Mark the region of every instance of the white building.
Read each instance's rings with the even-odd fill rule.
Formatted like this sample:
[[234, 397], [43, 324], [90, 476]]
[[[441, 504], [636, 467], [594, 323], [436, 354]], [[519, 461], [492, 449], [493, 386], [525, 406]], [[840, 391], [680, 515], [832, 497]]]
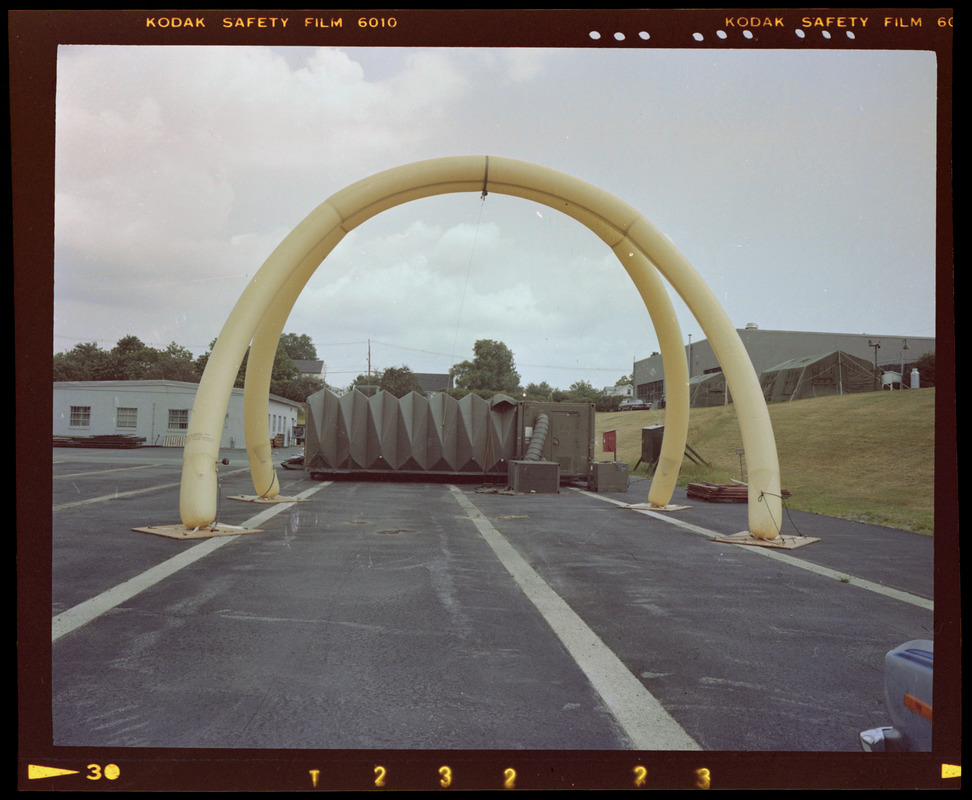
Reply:
[[601, 392], [606, 396], [616, 396], [624, 398], [630, 398], [634, 397], [634, 385], [629, 383], [630, 384], [625, 384], [606, 387]]
[[[130, 436], [143, 439], [146, 446], [183, 447], [198, 384], [163, 380], [138, 380], [134, 381], [99, 381], [55, 382], [53, 386], [53, 433], [55, 437]], [[295, 444], [294, 433], [300, 404], [272, 394], [269, 401], [268, 419], [271, 438], [280, 435], [284, 446]], [[220, 441], [220, 449], [244, 449], [243, 389], [233, 388], [229, 402]]]

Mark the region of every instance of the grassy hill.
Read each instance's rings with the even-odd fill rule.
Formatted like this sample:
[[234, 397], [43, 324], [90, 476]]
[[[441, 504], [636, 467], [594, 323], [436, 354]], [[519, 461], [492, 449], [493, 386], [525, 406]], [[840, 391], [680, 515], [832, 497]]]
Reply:
[[[931, 534], [934, 530], [934, 388], [837, 396], [769, 404], [779, 457], [782, 486], [792, 494], [785, 504], [790, 508]], [[737, 450], [743, 447], [733, 406], [691, 409], [688, 445], [712, 466], [702, 467], [685, 458], [678, 485], [705, 481], [721, 484], [743, 479]], [[633, 470], [641, 455], [641, 428], [664, 423], [664, 410], [599, 413], [596, 422], [596, 460], [609, 460], [612, 456], [602, 451], [602, 431], [617, 430], [618, 461], [626, 462], [632, 477], [648, 475], [645, 465]]]

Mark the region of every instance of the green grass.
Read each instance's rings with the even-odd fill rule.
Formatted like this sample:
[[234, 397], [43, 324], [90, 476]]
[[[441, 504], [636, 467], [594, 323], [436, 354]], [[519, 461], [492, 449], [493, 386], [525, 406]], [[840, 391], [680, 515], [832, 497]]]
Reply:
[[[769, 409], [779, 457], [782, 487], [792, 494], [785, 504], [789, 508], [931, 534], [934, 530], [934, 388], [837, 396], [769, 404]], [[678, 485], [705, 481], [722, 484], [744, 479], [736, 451], [743, 447], [733, 406], [691, 409], [687, 444], [712, 466], [700, 467], [685, 457]], [[596, 459], [608, 460], [611, 456], [602, 452], [602, 431], [617, 430], [618, 460], [627, 463], [632, 472], [641, 455], [641, 428], [664, 423], [664, 410], [602, 413], [596, 416]], [[647, 475], [645, 464], [632, 474]]]

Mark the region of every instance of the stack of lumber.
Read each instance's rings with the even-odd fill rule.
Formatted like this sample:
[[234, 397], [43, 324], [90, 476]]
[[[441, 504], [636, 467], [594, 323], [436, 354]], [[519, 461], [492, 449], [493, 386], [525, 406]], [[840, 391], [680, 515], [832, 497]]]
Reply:
[[139, 447], [145, 442], [145, 438], [124, 434], [119, 435], [81, 436], [54, 436], [53, 447], [72, 447], [124, 449]]
[[[687, 488], [687, 498], [701, 500], [709, 502], [742, 503], [748, 502], [748, 487], [744, 484], [722, 484], [700, 483], [690, 483]], [[791, 495], [788, 490], [783, 489], [780, 495], [785, 499]]]

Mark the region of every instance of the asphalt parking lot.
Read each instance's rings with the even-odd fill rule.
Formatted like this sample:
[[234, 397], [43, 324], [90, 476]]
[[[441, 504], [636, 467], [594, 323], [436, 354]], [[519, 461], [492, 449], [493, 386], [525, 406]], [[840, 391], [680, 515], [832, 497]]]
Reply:
[[296, 502], [268, 506], [231, 499], [253, 494], [244, 452], [228, 450], [220, 481], [220, 523], [242, 527], [240, 535], [182, 541], [132, 530], [136, 527], [177, 524], [181, 451], [147, 448], [128, 451], [55, 449], [53, 459], [52, 654], [52, 744], [68, 748], [200, 748], [305, 751], [483, 751], [859, 753], [858, 732], [889, 723], [883, 692], [883, 655], [902, 641], [933, 638], [933, 537], [791, 511], [783, 533], [820, 540], [784, 551], [712, 540], [746, 529], [746, 505], [686, 502], [683, 510], [661, 514], [626, 507], [647, 501], [648, 481], [633, 480], [627, 492], [596, 493], [564, 486], [558, 494], [511, 494], [475, 483], [314, 480], [301, 471], [279, 470], [283, 494]]

